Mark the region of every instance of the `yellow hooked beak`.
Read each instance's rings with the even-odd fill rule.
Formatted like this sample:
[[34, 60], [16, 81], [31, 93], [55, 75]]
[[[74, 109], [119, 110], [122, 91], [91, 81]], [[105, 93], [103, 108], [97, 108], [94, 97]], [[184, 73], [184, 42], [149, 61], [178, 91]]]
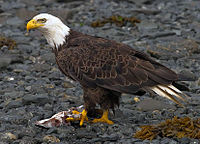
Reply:
[[41, 23], [40, 23], [33, 19], [31, 20], [27, 23], [27, 31], [28, 33], [30, 29], [34, 29], [45, 25]]

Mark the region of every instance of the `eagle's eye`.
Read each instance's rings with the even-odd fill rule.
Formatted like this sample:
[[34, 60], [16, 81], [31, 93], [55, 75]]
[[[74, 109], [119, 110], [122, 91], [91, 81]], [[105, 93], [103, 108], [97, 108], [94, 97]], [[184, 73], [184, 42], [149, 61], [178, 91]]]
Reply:
[[45, 18], [41, 18], [43, 19], [39, 19], [36, 21], [40, 23], [44, 23], [48, 20]]

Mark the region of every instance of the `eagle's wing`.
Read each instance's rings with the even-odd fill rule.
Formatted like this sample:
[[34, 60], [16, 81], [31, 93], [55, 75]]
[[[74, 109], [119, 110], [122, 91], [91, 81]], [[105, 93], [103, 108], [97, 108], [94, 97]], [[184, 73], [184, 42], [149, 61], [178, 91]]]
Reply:
[[[139, 52], [126, 45], [121, 43], [117, 43], [114, 41], [108, 40], [101, 38], [95, 38], [94, 41], [92, 36], [91, 38], [77, 39], [81, 45], [75, 45], [61, 51], [57, 57], [57, 61], [59, 66], [63, 72], [70, 75], [74, 79], [78, 81], [83, 85], [91, 87], [99, 86], [108, 89], [116, 91], [123, 93], [134, 93], [142, 88], [146, 89], [150, 88], [157, 93], [164, 95], [166, 97], [168, 97], [166, 93], [172, 94], [176, 96], [179, 91], [174, 87], [172, 87], [171, 83], [177, 80], [177, 74], [171, 70], [149, 58], [148, 56], [141, 52]], [[171, 87], [170, 89], [171, 93], [165, 89], [169, 89], [169, 85]], [[169, 99], [174, 99], [173, 97]]]

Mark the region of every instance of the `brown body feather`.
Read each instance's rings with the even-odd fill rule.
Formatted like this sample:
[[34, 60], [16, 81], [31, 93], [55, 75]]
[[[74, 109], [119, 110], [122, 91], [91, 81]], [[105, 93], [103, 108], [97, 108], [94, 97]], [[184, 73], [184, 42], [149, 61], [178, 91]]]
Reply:
[[156, 62], [143, 53], [135, 50], [128, 46], [124, 44], [102, 38], [89, 36], [72, 30], [70, 30], [70, 34], [66, 38], [66, 42], [62, 46], [58, 47], [58, 51], [55, 50], [56, 58], [57, 63], [61, 71], [67, 76], [74, 80], [79, 81], [83, 88], [84, 92], [84, 98], [86, 110], [91, 110], [98, 104], [104, 109], [114, 108], [115, 105], [119, 105], [119, 98], [122, 93], [128, 93], [132, 94], [136, 92], [141, 89], [147, 90], [152, 87], [159, 85], [171, 85], [172, 82], [177, 80], [178, 78], [176, 73], [162, 65]]

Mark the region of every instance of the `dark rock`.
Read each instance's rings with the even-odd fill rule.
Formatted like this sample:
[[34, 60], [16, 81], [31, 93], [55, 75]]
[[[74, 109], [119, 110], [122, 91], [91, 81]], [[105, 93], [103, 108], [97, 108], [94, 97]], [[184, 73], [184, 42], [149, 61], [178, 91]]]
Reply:
[[195, 74], [188, 70], [182, 70], [179, 74], [181, 78], [181, 80], [189, 81], [193, 81], [197, 80], [197, 76], [196, 78]]
[[28, 94], [30, 95], [25, 95], [22, 99], [22, 103], [25, 105], [30, 105], [28, 104], [35, 103], [41, 105], [45, 104], [50, 102], [50, 98], [49, 98], [48, 94], [38, 94], [34, 95]]
[[178, 142], [182, 144], [186, 144], [190, 143], [190, 139], [186, 137], [184, 138], [178, 139]]
[[13, 142], [11, 143], [15, 144], [19, 144], [17, 143], [24, 144], [31, 144], [42, 143], [43, 142], [42, 139], [38, 138], [35, 138], [24, 136], [23, 139], [16, 140]]
[[[34, 50], [34, 47], [29, 45], [30, 44], [18, 44], [18, 46], [19, 50], [25, 52], [29, 54], [33, 51], [31, 50]], [[19, 40], [18, 39], [18, 41], [19, 41]]]
[[152, 9], [136, 9], [131, 11], [141, 13], [143, 13], [147, 15], [155, 15], [161, 12], [160, 10]]
[[145, 35], [142, 37], [147, 37], [151, 39], [159, 38], [163, 37], [172, 36], [176, 34], [177, 33], [173, 32], [169, 31], [170, 32], [157, 32], [150, 34]]
[[22, 105], [22, 101], [20, 100], [16, 100], [14, 101], [10, 101], [6, 106], [6, 108], [10, 109], [15, 108], [21, 107]]
[[153, 1], [151, 0], [127, 0], [134, 3], [138, 5], [147, 4], [149, 4]]
[[35, 132], [33, 128], [25, 128], [23, 129], [22, 129], [18, 131], [15, 132], [17, 133], [19, 138], [24, 138], [26, 136], [31, 138], [31, 137], [35, 136], [36, 132], [36, 130]]
[[85, 138], [92, 139], [90, 138], [95, 138], [96, 137], [96, 133], [93, 133], [93, 132], [82, 129], [79, 130], [78, 129], [76, 135], [78, 139]]
[[24, 6], [26, 5], [18, 1], [12, 1], [10, 2], [5, 2], [1, 3], [2, 5], [1, 4], [2, 9], [6, 11], [6, 10], [15, 9], [26, 7]]
[[103, 141], [116, 141], [120, 138], [119, 137], [118, 135], [114, 133], [109, 135], [105, 133], [106, 134], [104, 134], [101, 136]]
[[164, 144], [170, 144], [168, 143], [173, 144], [178, 144], [178, 142], [169, 138], [163, 138], [163, 140], [161, 140], [161, 143]]
[[19, 98], [21, 98], [24, 94], [24, 92], [22, 91], [7, 91], [9, 92], [5, 92], [4, 95], [5, 97], [14, 99]]
[[51, 53], [49, 53], [42, 55], [41, 60], [43, 60], [48, 63], [51, 64], [55, 64], [56, 60], [55, 62], [55, 54], [50, 52]]

